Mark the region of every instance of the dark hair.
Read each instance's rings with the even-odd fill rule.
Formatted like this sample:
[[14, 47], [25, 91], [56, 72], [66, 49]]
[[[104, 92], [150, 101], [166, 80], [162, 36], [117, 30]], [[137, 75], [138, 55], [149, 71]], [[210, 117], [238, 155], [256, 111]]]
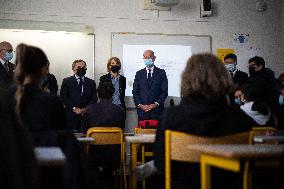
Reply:
[[243, 93], [244, 97], [245, 100], [249, 102], [253, 101], [254, 102], [252, 106], [251, 110], [260, 112], [261, 114], [266, 115], [269, 113], [269, 110], [267, 101], [269, 100], [269, 96], [268, 91], [269, 91], [269, 87], [266, 81], [262, 79], [251, 79], [249, 80], [241, 86], [241, 89]]
[[254, 62], [255, 62], [255, 63], [257, 66], [261, 65], [263, 69], [264, 67], [265, 69], [265, 62], [263, 58], [258, 56], [254, 56], [256, 57], [253, 57], [249, 59], [249, 63]]
[[114, 60], [121, 69], [121, 62], [119, 58], [115, 57], [112, 57], [108, 60], [107, 65], [107, 71], [110, 72], [111, 70], [110, 69], [111, 61]]
[[104, 83], [100, 83], [97, 89], [98, 98], [103, 99], [111, 99], [115, 91], [115, 90], [111, 82], [102, 82]]
[[80, 59], [76, 60], [74, 60], [72, 64], [72, 69], [75, 67], [76, 63], [81, 62], [83, 62], [86, 66], [86, 62], [84, 60]]
[[16, 102], [16, 111], [19, 116], [20, 111], [21, 101], [25, 91], [24, 88], [24, 82], [26, 77], [29, 76], [33, 81], [38, 82], [42, 79], [42, 68], [46, 66], [48, 67], [49, 66], [49, 62], [47, 57], [43, 51], [40, 48], [23, 44], [19, 44], [16, 49], [17, 55], [16, 53], [16, 58], [15, 62], [16, 66], [15, 70], [14, 77], [17, 87], [16, 96], [15, 94]]
[[237, 61], [237, 56], [235, 54], [231, 53], [230, 53], [226, 55], [225, 54], [224, 61], [227, 59], [231, 59], [230, 58], [234, 60], [235, 61]]
[[218, 58], [212, 54], [208, 53], [202, 54], [196, 54], [192, 56], [188, 61], [185, 69], [182, 75], [181, 88], [181, 96], [187, 98], [203, 98], [209, 101], [213, 101], [218, 100], [227, 96], [231, 92], [233, 88], [233, 84], [228, 72], [219, 58]]

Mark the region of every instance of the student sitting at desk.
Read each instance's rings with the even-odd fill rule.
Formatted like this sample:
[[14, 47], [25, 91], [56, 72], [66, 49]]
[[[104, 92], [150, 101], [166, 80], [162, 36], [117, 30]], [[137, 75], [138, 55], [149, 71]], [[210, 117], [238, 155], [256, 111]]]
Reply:
[[[154, 149], [154, 164], [158, 171], [161, 175], [161, 179], [164, 179], [165, 149], [164, 145], [165, 137], [165, 130], [175, 130], [201, 136], [219, 136], [242, 132], [250, 130], [253, 122], [250, 119], [245, 113], [238, 109], [232, 109], [228, 104], [228, 94], [231, 92], [233, 84], [229, 74], [220, 59], [211, 54], [195, 54], [188, 61], [185, 69], [182, 75], [181, 88], [181, 103], [177, 106], [171, 107], [165, 111], [158, 127]], [[198, 164], [191, 164], [176, 162], [172, 162], [172, 188], [200, 188], [200, 177], [199, 179], [200, 169]], [[159, 182], [162, 189], [163, 187], [161, 183], [165, 182]]]

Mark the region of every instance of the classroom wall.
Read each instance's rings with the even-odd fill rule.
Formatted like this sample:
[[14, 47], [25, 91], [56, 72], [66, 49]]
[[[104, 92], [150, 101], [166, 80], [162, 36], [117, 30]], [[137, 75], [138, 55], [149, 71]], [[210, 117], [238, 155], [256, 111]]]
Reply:
[[[268, 9], [263, 12], [256, 11], [256, 6], [257, 0], [240, 0], [212, 1], [213, 12], [213, 16], [209, 18], [200, 18], [199, 13], [201, 0], [180, 0], [180, 4], [169, 11], [143, 10], [143, 0], [86, 0], [82, 1], [70, 0], [50, 1], [52, 0], [28, 0], [22, 1], [11, 0], [2, 2], [0, 6], [0, 28], [13, 28], [32, 29], [30, 23], [39, 22], [41, 28], [48, 28], [56, 22], [61, 23], [63, 28], [66, 24], [69, 28], [85, 25], [93, 27], [95, 35], [95, 80], [98, 82], [99, 77], [106, 73], [106, 61], [111, 55], [111, 32], [165, 33], [174, 34], [212, 35], [212, 52], [216, 53], [217, 48], [234, 48], [238, 57], [238, 68], [247, 72], [247, 62], [249, 58], [255, 55], [263, 56], [267, 63], [267, 66], [274, 70], [277, 76], [284, 71], [284, 4], [282, 0], [266, 0]], [[250, 34], [247, 43], [243, 44], [234, 42], [235, 34]]]

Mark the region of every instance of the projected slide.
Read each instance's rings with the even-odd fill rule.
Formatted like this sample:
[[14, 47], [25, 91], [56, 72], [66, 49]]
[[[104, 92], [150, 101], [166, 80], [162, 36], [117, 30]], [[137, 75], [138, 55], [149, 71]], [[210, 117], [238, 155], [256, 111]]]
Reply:
[[168, 95], [171, 96], [180, 97], [180, 89], [181, 75], [184, 68], [186, 64], [187, 59], [191, 56], [192, 52], [191, 46], [175, 45], [131, 45], [123, 44], [123, 73], [126, 78], [127, 82], [126, 92], [126, 96], [132, 96], [133, 82], [134, 82], [135, 74], [138, 70], [145, 68], [143, 60], [143, 51], [150, 49], [154, 51], [156, 58], [155, 64], [156, 66], [165, 70], [168, 78]]

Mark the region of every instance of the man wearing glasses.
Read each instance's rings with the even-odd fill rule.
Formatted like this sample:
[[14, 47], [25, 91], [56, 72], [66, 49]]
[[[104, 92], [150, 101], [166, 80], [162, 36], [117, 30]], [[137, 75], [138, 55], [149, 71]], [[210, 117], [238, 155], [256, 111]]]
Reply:
[[11, 83], [12, 85], [13, 80], [14, 64], [13, 65], [10, 61], [13, 57], [13, 50], [12, 46], [9, 42], [5, 41], [4, 41], [0, 43], [0, 86], [3, 87], [10, 87]]

